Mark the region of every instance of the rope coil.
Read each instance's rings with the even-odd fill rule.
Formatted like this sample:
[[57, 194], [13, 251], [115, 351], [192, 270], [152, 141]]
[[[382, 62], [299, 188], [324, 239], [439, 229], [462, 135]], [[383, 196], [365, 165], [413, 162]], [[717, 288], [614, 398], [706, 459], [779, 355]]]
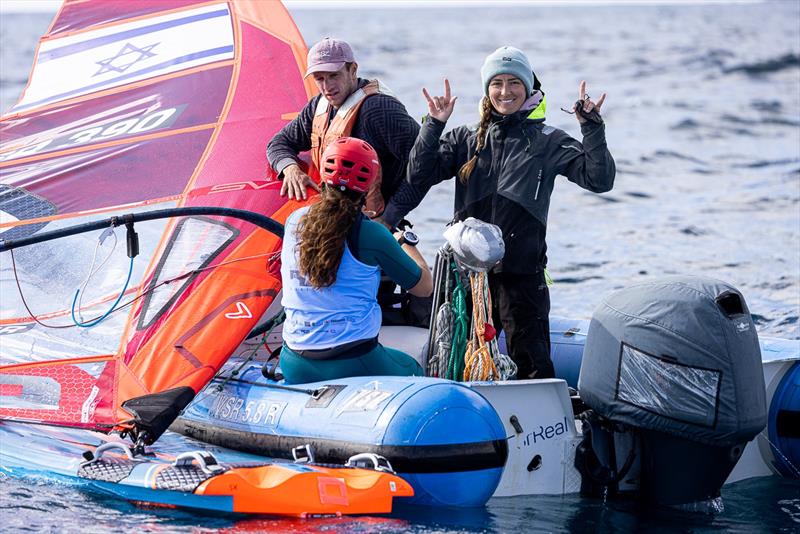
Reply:
[[451, 278], [449, 275], [448, 269], [451, 253], [445, 252], [442, 254], [443, 258], [444, 291], [443, 295], [444, 301], [438, 308], [436, 315], [434, 327], [434, 352], [431, 356], [429, 362], [429, 376], [440, 377], [444, 370], [445, 374], [448, 367], [448, 362], [452, 347], [453, 326], [454, 318], [451, 299]]
[[444, 378], [459, 381], [463, 375], [465, 363], [464, 359], [467, 343], [467, 335], [469, 328], [469, 323], [467, 311], [466, 294], [466, 289], [461, 280], [461, 274], [456, 261], [452, 261], [451, 268], [455, 277], [456, 286], [453, 292], [452, 308], [453, 312], [453, 333], [452, 338], [451, 351], [446, 374]]
[[497, 350], [496, 342], [493, 346], [486, 342], [486, 324], [491, 325], [491, 316], [486, 309], [490, 310], [491, 302], [488, 287], [487, 274], [471, 272], [469, 276], [470, 280], [473, 307], [472, 322], [472, 337], [466, 348], [464, 380], [477, 381], [495, 380], [498, 376], [498, 372], [495, 366], [493, 357]]
[[[497, 337], [492, 320], [492, 303], [487, 272], [478, 272], [459, 264], [453, 257], [452, 250], [446, 247], [439, 251], [437, 259], [437, 270], [443, 280], [437, 280], [437, 303], [434, 307], [437, 311], [432, 325], [431, 340], [427, 363], [428, 375], [458, 381], [486, 381], [510, 379], [516, 375], [517, 366], [508, 356], [500, 353]], [[469, 290], [472, 303], [472, 313], [470, 318], [467, 296]]]

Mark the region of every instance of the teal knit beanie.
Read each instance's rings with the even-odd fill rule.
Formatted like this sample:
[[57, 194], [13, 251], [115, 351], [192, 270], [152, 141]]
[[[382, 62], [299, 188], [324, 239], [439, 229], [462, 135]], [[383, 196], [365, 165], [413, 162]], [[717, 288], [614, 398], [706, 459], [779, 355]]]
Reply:
[[486, 58], [481, 69], [481, 76], [484, 88], [484, 92], [488, 97], [488, 87], [491, 80], [496, 76], [500, 74], [510, 74], [520, 79], [526, 88], [527, 95], [531, 95], [533, 91], [534, 79], [533, 71], [527, 58], [521, 50], [511, 46], [505, 46], [497, 49]]

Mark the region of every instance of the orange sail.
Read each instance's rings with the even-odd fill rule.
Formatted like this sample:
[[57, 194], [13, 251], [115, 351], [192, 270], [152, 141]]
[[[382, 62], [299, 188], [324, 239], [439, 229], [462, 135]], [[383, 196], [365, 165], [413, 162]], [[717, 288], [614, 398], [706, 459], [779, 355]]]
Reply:
[[[157, 438], [183, 406], [204, 386], [252, 329], [281, 288], [277, 259], [281, 237], [233, 215], [180, 214], [146, 221], [148, 215], [178, 208], [208, 207], [250, 211], [282, 222], [295, 206], [278, 195], [279, 185], [263, 157], [266, 142], [307, 100], [313, 89], [302, 80], [306, 46], [291, 18], [280, 2], [163, 0], [66, 0], [40, 43], [28, 85], [18, 103], [0, 121], [0, 418], [106, 430], [122, 425], [134, 433], [147, 431], [146, 442]], [[98, 220], [108, 222], [107, 228], [16, 246], [30, 239]]]

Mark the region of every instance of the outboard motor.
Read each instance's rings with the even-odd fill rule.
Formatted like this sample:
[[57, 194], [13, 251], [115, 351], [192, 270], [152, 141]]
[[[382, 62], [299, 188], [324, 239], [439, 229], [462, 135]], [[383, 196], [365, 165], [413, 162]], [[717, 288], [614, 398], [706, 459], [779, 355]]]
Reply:
[[747, 442], [764, 429], [767, 421], [766, 395], [757, 332], [741, 292], [726, 283], [711, 279], [692, 277], [668, 277], [622, 289], [609, 295], [594, 312], [588, 332], [579, 382], [580, 397], [601, 418], [620, 428], [633, 429], [638, 450], [640, 496], [647, 502], [660, 505], [677, 505], [685, 509], [702, 509], [702, 502], [719, 504], [720, 489], [741, 455]]

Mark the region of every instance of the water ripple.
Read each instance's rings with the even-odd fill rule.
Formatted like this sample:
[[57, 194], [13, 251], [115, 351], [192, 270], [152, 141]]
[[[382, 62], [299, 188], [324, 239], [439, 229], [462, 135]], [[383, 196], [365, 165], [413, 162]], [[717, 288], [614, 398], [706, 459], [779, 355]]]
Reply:
[[793, 53], [788, 53], [779, 57], [751, 63], [747, 64], [743, 64], [723, 69], [724, 73], [742, 72], [751, 75], [758, 75], [776, 72], [787, 69], [791, 69], [800, 67], [800, 55]]

